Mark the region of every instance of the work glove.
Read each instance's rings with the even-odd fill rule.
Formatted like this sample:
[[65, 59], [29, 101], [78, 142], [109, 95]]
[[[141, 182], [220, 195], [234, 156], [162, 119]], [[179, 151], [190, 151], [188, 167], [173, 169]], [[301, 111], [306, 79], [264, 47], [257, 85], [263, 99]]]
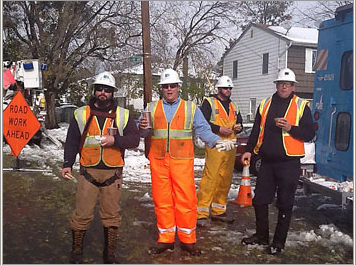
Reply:
[[225, 151], [229, 151], [237, 147], [236, 139], [232, 139], [228, 140], [227, 139], [223, 140], [218, 140], [216, 145], [215, 147], [217, 148], [218, 152]]

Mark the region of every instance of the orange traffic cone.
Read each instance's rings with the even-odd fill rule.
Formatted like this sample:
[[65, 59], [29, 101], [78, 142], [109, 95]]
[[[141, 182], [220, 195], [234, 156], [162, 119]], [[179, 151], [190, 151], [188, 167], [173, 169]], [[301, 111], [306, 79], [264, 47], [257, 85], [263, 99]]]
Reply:
[[243, 168], [241, 184], [240, 185], [239, 192], [237, 198], [233, 203], [235, 203], [241, 206], [252, 206], [252, 197], [250, 180], [249, 165], [249, 164], [246, 160]]

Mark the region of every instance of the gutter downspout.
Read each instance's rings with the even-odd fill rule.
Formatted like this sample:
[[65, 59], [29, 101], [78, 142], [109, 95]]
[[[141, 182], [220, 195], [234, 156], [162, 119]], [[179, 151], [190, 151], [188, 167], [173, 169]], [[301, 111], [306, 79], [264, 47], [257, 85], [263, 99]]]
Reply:
[[280, 57], [284, 55], [285, 54], [286, 54], [285, 61], [285, 66], [282, 68], [287, 68], [287, 59], [288, 53], [287, 53], [289, 48], [292, 46], [293, 42], [294, 41], [290, 41], [286, 46], [286, 48], [283, 52], [279, 54], [278, 61], [278, 70], [282, 69], [280, 67]]

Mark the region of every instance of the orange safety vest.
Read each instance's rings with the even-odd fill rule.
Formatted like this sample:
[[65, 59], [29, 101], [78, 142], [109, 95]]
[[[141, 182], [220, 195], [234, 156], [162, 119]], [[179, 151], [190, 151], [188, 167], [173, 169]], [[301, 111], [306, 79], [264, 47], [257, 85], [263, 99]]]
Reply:
[[[292, 126], [298, 126], [301, 118], [303, 114], [305, 106], [309, 104], [307, 100], [302, 99], [294, 95], [290, 102], [288, 107], [284, 116]], [[284, 149], [287, 156], [301, 156], [305, 155], [304, 145], [304, 141], [294, 138], [286, 131], [282, 129], [282, 137]], [[267, 116], [271, 102], [272, 102], [272, 96], [263, 100], [262, 101], [259, 108], [259, 112], [261, 116], [260, 129], [258, 140], [254, 149], [254, 153], [258, 155], [258, 153], [263, 141], [265, 125]]]
[[[227, 113], [224, 107], [219, 100], [214, 97], [213, 97], [206, 98], [210, 105], [212, 110], [211, 113], [210, 122], [217, 125], [222, 126], [226, 126], [232, 129], [236, 122], [238, 113], [239, 112], [237, 104], [236, 104], [231, 101], [229, 104], [229, 113]], [[218, 133], [218, 134], [221, 138], [228, 139], [234, 139], [236, 138], [235, 134], [231, 134], [231, 135], [227, 137]]]
[[149, 156], [154, 156], [154, 158], [162, 159], [165, 157], [165, 153], [168, 152], [172, 158], [181, 159], [189, 159], [194, 158], [194, 146], [192, 136], [193, 120], [195, 112], [195, 104], [190, 101], [186, 101], [181, 99], [171, 122], [167, 122], [163, 106], [163, 101], [161, 100], [149, 103], [148, 108], [152, 116], [152, 134], [150, 151]]
[[[90, 123], [83, 147], [80, 154], [80, 164], [84, 166], [91, 167], [98, 165], [102, 161], [106, 166], [111, 167], [122, 167], [124, 163], [120, 149], [112, 147], [101, 147], [100, 142], [95, 136], [107, 135], [107, 128], [111, 126], [112, 118], [106, 118], [103, 130], [100, 130], [99, 124], [96, 116], [94, 116]], [[84, 129], [90, 115], [90, 106], [83, 106], [74, 111], [74, 115], [78, 125], [81, 134], [83, 134]], [[121, 107], [117, 107], [116, 112], [116, 123], [118, 130], [119, 135], [123, 136], [123, 130], [126, 126], [128, 121], [129, 115], [129, 111]]]

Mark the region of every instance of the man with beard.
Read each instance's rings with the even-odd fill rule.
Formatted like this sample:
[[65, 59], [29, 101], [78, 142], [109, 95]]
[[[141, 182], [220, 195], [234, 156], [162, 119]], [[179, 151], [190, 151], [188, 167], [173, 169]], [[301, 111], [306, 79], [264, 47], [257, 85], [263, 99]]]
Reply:
[[80, 156], [80, 175], [78, 179], [76, 194], [76, 207], [70, 222], [73, 238], [73, 242], [70, 262], [78, 264], [83, 262], [83, 241], [85, 233], [94, 217], [94, 209], [100, 193], [100, 214], [104, 230], [105, 243], [103, 258], [105, 264], [116, 264], [115, 248], [118, 230], [121, 221], [119, 201], [121, 194], [122, 174], [124, 162], [124, 149], [137, 147], [140, 139], [137, 127], [133, 119], [129, 116], [129, 111], [116, 105], [113, 99], [113, 93], [117, 90], [114, 77], [108, 72], [103, 72], [98, 75], [94, 83], [94, 97], [90, 100], [89, 105], [78, 108], [74, 113], [74, 117], [71, 121], [68, 130], [64, 152], [64, 162], [62, 173], [63, 179], [72, 179], [72, 167], [79, 152]]

